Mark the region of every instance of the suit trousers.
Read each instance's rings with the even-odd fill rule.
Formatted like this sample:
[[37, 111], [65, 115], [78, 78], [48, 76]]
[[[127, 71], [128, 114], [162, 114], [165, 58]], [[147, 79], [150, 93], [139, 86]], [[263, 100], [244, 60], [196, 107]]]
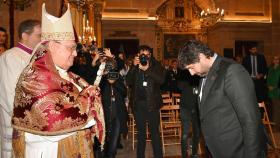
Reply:
[[265, 101], [267, 98], [267, 92], [266, 83], [264, 79], [253, 79], [254, 84], [255, 86], [255, 90], [258, 103], [259, 102]]
[[182, 107], [180, 109], [180, 115], [182, 123], [182, 133], [181, 144], [181, 148], [182, 158], [186, 158], [188, 157], [187, 154], [188, 145], [187, 138], [188, 138], [190, 122], [192, 122], [192, 140], [190, 144], [192, 147], [192, 155], [197, 155], [198, 146], [199, 140], [199, 127], [198, 118], [196, 110], [187, 109]]
[[120, 133], [120, 122], [118, 118], [117, 117], [111, 121], [111, 127], [109, 127], [107, 134], [108, 134], [107, 137], [108, 141], [105, 143], [107, 143], [106, 147], [107, 147], [106, 151], [105, 158], [114, 158], [116, 154], [117, 150], [117, 145]]
[[134, 108], [134, 113], [136, 124], [136, 126], [138, 131], [137, 140], [137, 158], [145, 158], [146, 137], [146, 122], [148, 122], [149, 127], [151, 135], [152, 143], [154, 158], [162, 158], [163, 156], [162, 147], [159, 130], [160, 120], [159, 110], [153, 111], [149, 111], [146, 102], [137, 102]]

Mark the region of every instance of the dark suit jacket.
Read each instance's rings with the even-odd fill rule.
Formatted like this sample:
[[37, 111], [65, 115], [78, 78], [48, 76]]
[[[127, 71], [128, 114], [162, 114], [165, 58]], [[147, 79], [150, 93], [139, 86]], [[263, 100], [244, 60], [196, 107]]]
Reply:
[[192, 110], [197, 106], [197, 96], [194, 92], [194, 88], [198, 88], [199, 78], [198, 76], [191, 76], [191, 75], [188, 70], [182, 70], [178, 69], [177, 85], [179, 89], [181, 92], [180, 104], [180, 108], [185, 108], [191, 111]]
[[264, 140], [260, 114], [254, 90], [254, 85], [248, 73], [241, 65], [227, 59], [218, 56], [208, 73], [206, 82], [203, 88], [202, 98], [199, 105], [201, 128], [207, 145], [213, 157], [218, 158], [260, 158]]
[[[260, 74], [266, 75], [267, 71], [267, 65], [264, 55], [258, 54], [257, 55], [257, 69], [258, 73], [262, 73]], [[252, 73], [251, 58], [251, 57], [252, 56], [248, 55], [243, 59], [243, 63], [242, 64], [249, 73], [250, 74]]]
[[[261, 102], [265, 100], [267, 96], [267, 93], [266, 82], [264, 78], [259, 78], [261, 79], [254, 79], [255, 89], [258, 101], [259, 102]], [[265, 55], [257, 54], [257, 72], [263, 74], [264, 77], [267, 73], [267, 64], [264, 56]], [[249, 73], [250, 74], [252, 73], [251, 58], [251, 57], [252, 56], [248, 55], [244, 58], [243, 63], [243, 65], [245, 68]]]

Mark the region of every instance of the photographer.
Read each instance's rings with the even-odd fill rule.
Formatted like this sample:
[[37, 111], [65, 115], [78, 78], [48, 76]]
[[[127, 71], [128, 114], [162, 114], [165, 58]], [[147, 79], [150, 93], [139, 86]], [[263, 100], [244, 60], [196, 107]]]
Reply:
[[75, 57], [73, 66], [69, 70], [77, 74], [87, 81], [89, 84], [93, 84], [94, 81], [96, 77], [97, 69], [98, 71], [98, 66], [94, 65], [96, 61], [99, 57], [97, 55], [94, 59], [92, 56], [83, 46], [81, 43], [77, 43], [77, 56]]
[[160, 121], [159, 110], [162, 104], [162, 100], [160, 90], [160, 86], [164, 81], [165, 75], [165, 71], [159, 62], [152, 57], [152, 50], [149, 46], [143, 45], [139, 47], [139, 52], [135, 58], [134, 57], [133, 65], [129, 71], [126, 78], [127, 85], [131, 88], [131, 99], [133, 112], [135, 117], [136, 125], [138, 130], [137, 147], [137, 158], [145, 158], [146, 134], [146, 121], [148, 122], [151, 134], [154, 157], [159, 158], [163, 158], [162, 149], [162, 145], [160, 140], [159, 127]]
[[127, 128], [126, 124], [127, 120], [127, 113], [125, 105], [125, 99], [127, 92], [124, 83], [120, 77], [119, 79], [119, 73], [116, 66], [116, 62], [113, 58], [109, 58], [106, 60], [106, 64], [105, 71], [107, 71], [103, 81], [101, 85], [102, 101], [104, 110], [106, 129], [106, 137], [105, 154], [105, 158], [115, 158], [118, 142], [118, 140], [120, 133], [127, 133]]
[[84, 79], [90, 84], [93, 84], [94, 80], [95, 80], [98, 68], [101, 60], [103, 60], [107, 57], [113, 57], [113, 56], [108, 48], [99, 48], [91, 47], [88, 52], [81, 43], [77, 43], [77, 49], [76, 47], [77, 55], [76, 57], [75, 57], [73, 66], [69, 70], [80, 76]]

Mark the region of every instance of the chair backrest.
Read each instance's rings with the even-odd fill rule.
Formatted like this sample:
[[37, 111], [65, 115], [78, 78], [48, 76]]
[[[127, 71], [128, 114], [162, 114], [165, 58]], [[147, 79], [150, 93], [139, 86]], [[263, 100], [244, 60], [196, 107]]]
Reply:
[[179, 105], [165, 105], [161, 107], [160, 112], [161, 117], [160, 115], [161, 119], [163, 117], [168, 119], [166, 120], [170, 120], [175, 121], [180, 120], [179, 113], [180, 113], [180, 109]]
[[162, 110], [179, 110], [180, 109], [179, 105], [164, 105], [166, 106], [162, 106], [161, 109]]
[[170, 93], [168, 92], [164, 93], [161, 94], [162, 98], [163, 99], [167, 98], [171, 98]]
[[173, 105], [173, 101], [172, 98], [166, 98], [164, 99], [163, 100], [163, 106], [168, 105]]
[[172, 93], [172, 98], [174, 106], [175, 105], [179, 105], [180, 101], [181, 95], [180, 93]]
[[264, 102], [259, 102], [261, 103], [258, 103], [260, 109], [261, 107], [264, 111], [263, 110], [263, 115], [262, 119], [264, 124], [266, 124], [270, 123], [270, 119], [269, 118], [266, 107]]

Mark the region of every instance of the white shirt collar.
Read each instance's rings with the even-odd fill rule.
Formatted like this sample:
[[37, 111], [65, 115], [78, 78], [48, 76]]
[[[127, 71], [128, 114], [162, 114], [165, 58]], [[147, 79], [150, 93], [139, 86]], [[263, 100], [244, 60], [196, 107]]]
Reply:
[[55, 65], [56, 68], [59, 73], [60, 76], [65, 79], [69, 81], [69, 79], [68, 75], [67, 70], [63, 69], [58, 66]]

